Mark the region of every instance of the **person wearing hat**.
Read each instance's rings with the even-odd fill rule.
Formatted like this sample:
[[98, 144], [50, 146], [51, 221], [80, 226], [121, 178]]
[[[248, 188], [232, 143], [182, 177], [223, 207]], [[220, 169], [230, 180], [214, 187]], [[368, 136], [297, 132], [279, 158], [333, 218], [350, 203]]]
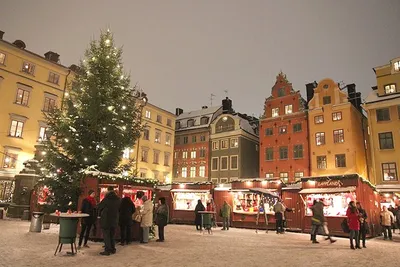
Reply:
[[81, 212], [90, 215], [87, 217], [85, 217], [81, 219], [81, 230], [79, 238], [78, 248], [81, 248], [83, 241], [83, 246], [88, 248], [89, 247], [87, 244], [92, 226], [94, 225], [96, 218], [96, 209], [95, 211], [96, 205], [95, 194], [94, 190], [89, 190], [88, 192], [88, 196], [82, 201]]
[[146, 196], [142, 196], [143, 205], [140, 215], [141, 213], [142, 218], [141, 221], [141, 225], [140, 225], [142, 229], [143, 235], [141, 243], [148, 243], [150, 227], [152, 226], [153, 222], [153, 208], [152, 201]]

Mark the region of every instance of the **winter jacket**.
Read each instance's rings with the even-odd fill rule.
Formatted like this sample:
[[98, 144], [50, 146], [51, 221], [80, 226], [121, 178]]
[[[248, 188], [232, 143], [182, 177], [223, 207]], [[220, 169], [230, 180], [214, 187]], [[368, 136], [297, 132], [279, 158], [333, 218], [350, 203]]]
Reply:
[[397, 223], [400, 225], [400, 208], [398, 208], [395, 215]]
[[135, 206], [130, 197], [124, 197], [121, 201], [121, 203], [119, 209], [119, 225], [127, 226], [131, 226], [133, 222], [132, 217], [132, 216], [136, 210]]
[[140, 214], [142, 215], [141, 225], [139, 226], [144, 227], [151, 227], [153, 223], [153, 205], [151, 200], [146, 200], [144, 203]]
[[278, 202], [274, 205], [273, 210], [274, 208], [274, 213], [282, 213], [282, 214], [284, 213], [286, 209], [285, 206], [280, 202]]
[[96, 210], [92, 203], [87, 199], [89, 198], [86, 198], [82, 200], [81, 212], [89, 215], [89, 217], [86, 217], [82, 218], [82, 223], [85, 224], [93, 224], [95, 221], [97, 216], [96, 215]]
[[118, 224], [119, 209], [120, 203], [120, 198], [116, 195], [117, 194], [113, 191], [107, 193], [103, 200], [99, 203], [98, 208], [98, 210], [100, 214], [100, 224], [102, 229], [116, 228]]
[[391, 226], [394, 221], [394, 216], [392, 212], [388, 211], [383, 211], [380, 216], [381, 216], [381, 224], [384, 226]]
[[201, 225], [201, 214], [197, 213], [200, 211], [205, 211], [205, 208], [203, 204], [201, 203], [202, 204], [197, 204], [195, 208], [195, 224], [197, 225]]
[[359, 219], [360, 215], [357, 209], [356, 208], [356, 212], [351, 212], [351, 209], [350, 206], [347, 210], [346, 214], [348, 221], [349, 229], [352, 230], [356, 230], [356, 231], [360, 230], [360, 223]]
[[358, 209], [359, 213], [360, 229], [362, 229], [366, 227], [367, 225], [366, 221], [368, 217], [366, 211], [363, 209]]
[[312, 206], [311, 209], [313, 213], [312, 220], [312, 224], [315, 225], [321, 225], [325, 222], [324, 211], [324, 206], [322, 202], [318, 202]]
[[165, 226], [168, 224], [169, 218], [169, 209], [167, 205], [166, 204], [162, 204], [157, 208], [155, 218], [155, 224], [159, 226]]
[[221, 208], [221, 212], [220, 213], [221, 217], [225, 218], [229, 218], [231, 214], [231, 211], [232, 209], [230, 205], [226, 203], [224, 203]]

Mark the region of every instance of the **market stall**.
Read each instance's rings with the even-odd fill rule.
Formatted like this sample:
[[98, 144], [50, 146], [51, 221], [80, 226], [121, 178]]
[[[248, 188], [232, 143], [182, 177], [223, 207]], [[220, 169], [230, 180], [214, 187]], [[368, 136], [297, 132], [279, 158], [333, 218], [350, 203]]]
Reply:
[[392, 184], [385, 184], [383, 185], [377, 185], [377, 190], [380, 194], [380, 206], [382, 209], [385, 205], [387, 208], [399, 206], [400, 204], [400, 185]]
[[214, 188], [213, 192], [213, 196], [215, 205], [216, 217], [216, 221], [217, 225], [222, 226], [222, 217], [220, 216], [220, 212], [221, 208], [224, 203], [226, 200], [228, 204], [232, 206], [233, 201], [232, 197], [233, 195], [231, 192], [231, 188], [232, 190], [231, 184], [219, 184]]
[[369, 217], [368, 221], [370, 228], [370, 235], [374, 236], [378, 233], [379, 223], [379, 197], [373, 186], [366, 180], [356, 175], [345, 175], [343, 176], [317, 177], [302, 179], [302, 189], [299, 193], [303, 201], [304, 207], [304, 218], [302, 224], [303, 231], [310, 232], [311, 228], [311, 224], [312, 212], [310, 208], [313, 204], [314, 200], [323, 201], [325, 207], [324, 212], [331, 234], [341, 236], [348, 236], [342, 231], [341, 224], [346, 215], [349, 201], [360, 201], [362, 206], [366, 211]]
[[302, 184], [299, 181], [298, 183], [290, 184], [282, 188], [282, 198], [284, 205], [291, 208], [293, 212], [285, 212], [285, 219], [286, 223], [285, 228], [290, 231], [301, 232], [303, 227], [302, 226], [303, 218], [305, 213], [304, 208], [303, 202], [300, 193]]

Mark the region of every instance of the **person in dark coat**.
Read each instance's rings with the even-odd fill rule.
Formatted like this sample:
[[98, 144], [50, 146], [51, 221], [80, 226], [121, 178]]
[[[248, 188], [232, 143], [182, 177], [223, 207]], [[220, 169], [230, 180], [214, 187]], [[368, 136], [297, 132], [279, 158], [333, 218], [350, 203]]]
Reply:
[[196, 230], [200, 230], [202, 229], [201, 220], [201, 213], [200, 215], [199, 211], [205, 211], [205, 208], [201, 200], [199, 198], [198, 203], [195, 208], [195, 220]]
[[314, 201], [314, 205], [311, 208], [313, 215], [311, 219], [312, 223], [312, 227], [311, 234], [312, 243], [316, 244], [319, 243], [316, 239], [316, 237], [318, 233], [321, 226], [323, 226], [324, 221], [325, 223], [324, 211], [323, 213], [324, 204], [320, 201]]
[[157, 242], [164, 242], [165, 237], [164, 236], [164, 229], [167, 224], [168, 224], [169, 218], [169, 209], [167, 205], [166, 206], [166, 201], [163, 197], [159, 199], [159, 205], [156, 211], [155, 223], [158, 227], [159, 240], [158, 238], [156, 241]]
[[92, 226], [94, 225], [96, 218], [96, 206], [95, 193], [93, 190], [89, 190], [88, 195], [82, 202], [81, 211], [81, 213], [84, 213], [89, 215], [89, 217], [85, 217], [81, 219], [81, 230], [79, 238], [78, 248], [81, 248], [83, 242], [83, 246], [88, 248], [89, 247], [87, 244]]
[[119, 209], [119, 222], [121, 237], [121, 245], [130, 244], [131, 240], [131, 228], [133, 223], [132, 216], [136, 210], [134, 203], [132, 201], [130, 196], [125, 196], [121, 201], [121, 203]]
[[107, 256], [111, 254], [115, 254], [116, 252], [114, 234], [115, 236], [115, 230], [118, 224], [118, 217], [119, 213], [120, 199], [114, 191], [114, 187], [110, 186], [106, 195], [103, 200], [99, 203], [98, 208], [100, 215], [100, 225], [102, 229], [105, 246], [105, 251], [100, 253], [100, 255], [105, 255]]
[[357, 202], [356, 204], [359, 214], [360, 228], [360, 232], [358, 238], [358, 244], [360, 244], [360, 240], [362, 240], [363, 249], [364, 248], [366, 248], [366, 235], [368, 231], [368, 224], [366, 221], [368, 217], [366, 212], [362, 207], [360, 202]]

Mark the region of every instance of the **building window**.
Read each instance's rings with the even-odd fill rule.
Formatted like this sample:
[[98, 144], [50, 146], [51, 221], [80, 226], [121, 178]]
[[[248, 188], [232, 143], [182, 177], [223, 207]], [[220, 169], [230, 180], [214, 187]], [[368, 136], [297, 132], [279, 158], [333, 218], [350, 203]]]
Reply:
[[180, 122], [178, 121], [176, 122], [175, 123], [175, 127], [176, 129], [180, 129]]
[[333, 113], [332, 114], [332, 120], [334, 121], [338, 121], [342, 120], [342, 112], [335, 112]]
[[390, 85], [386, 85], [384, 86], [385, 94], [391, 94], [396, 92], [396, 85], [394, 84], [388, 84]]
[[219, 168], [218, 163], [219, 163], [218, 161], [218, 157], [214, 157], [213, 159], [212, 157], [212, 163], [211, 170], [214, 171], [218, 171], [218, 166]]
[[200, 142], [205, 142], [206, 140], [206, 136], [205, 135], [201, 135], [200, 138]]
[[140, 178], [146, 178], [146, 176], [147, 176], [145, 171], [140, 171]]
[[192, 178], [196, 177], [196, 168], [197, 167], [193, 166], [191, 167], [190, 168], [190, 177]]
[[279, 108], [273, 108], [272, 111], [272, 117], [278, 117], [279, 115]]
[[390, 112], [389, 108], [384, 108], [382, 109], [377, 109], [376, 112], [377, 121], [379, 122], [382, 121], [390, 121]]
[[279, 88], [278, 91], [278, 97], [280, 97], [285, 96], [285, 92], [284, 88]]
[[212, 150], [218, 150], [219, 148], [219, 141], [213, 141], [212, 144]]
[[339, 155], [335, 155], [335, 163], [336, 167], [346, 167], [346, 155], [344, 154], [337, 154]]
[[286, 146], [282, 147], [279, 148], [280, 154], [280, 159], [283, 160], [288, 159], [288, 147]]
[[16, 120], [12, 120], [11, 123], [10, 131], [9, 135], [13, 137], [22, 137], [24, 122]]
[[205, 177], [205, 166], [200, 166], [199, 169], [199, 177]]
[[47, 127], [41, 126], [39, 130], [39, 141], [46, 140], [47, 140]]
[[287, 132], [287, 126], [283, 126], [279, 127], [279, 134], [286, 134]]
[[273, 160], [273, 149], [272, 147], [269, 147], [265, 148], [265, 160], [268, 161], [269, 161]]
[[224, 139], [226, 140], [221, 140], [221, 149], [227, 149], [228, 147], [228, 143], [229, 145], [228, 140]]
[[324, 118], [323, 115], [317, 115], [319, 116], [315, 116], [314, 119], [315, 124], [320, 124], [324, 122]]
[[16, 99], [15, 103], [20, 105], [27, 106], [29, 101], [30, 91], [21, 89], [22, 88], [18, 88], [17, 92]]
[[157, 115], [156, 121], [159, 123], [162, 123], [162, 116], [158, 114]]
[[171, 144], [171, 136], [172, 138], [171, 134], [167, 133], [166, 133], [165, 137], [166, 137], [165, 141], [165, 145], [170, 146]]
[[273, 134], [273, 128], [266, 128], [265, 131], [265, 136], [272, 136]]
[[221, 159], [221, 165], [220, 170], [228, 170], [228, 156], [222, 156]]
[[274, 178], [274, 174], [272, 173], [266, 173], [265, 177], [268, 179], [270, 179]]
[[379, 133], [379, 139], [380, 149], [392, 149], [394, 148], [392, 132], [386, 132], [384, 133]]
[[301, 178], [305, 177], [304, 176], [304, 172], [295, 172], [294, 175], [296, 181], [301, 180]]
[[203, 148], [199, 150], [199, 157], [201, 158], [205, 158], [206, 156], [206, 150]]
[[54, 109], [56, 100], [52, 97], [49, 97], [45, 96], [44, 107], [43, 106], [43, 111], [48, 112], [53, 110]]
[[155, 143], [161, 143], [161, 131], [157, 130], [155, 132], [155, 141], [154, 139]]
[[179, 153], [180, 152], [176, 151], [174, 153], [174, 157], [176, 160], [179, 156]]
[[396, 61], [398, 62], [394, 62], [394, 70], [396, 71], [400, 71], [400, 61]]
[[180, 138], [181, 137], [177, 136], [175, 137], [175, 141], [174, 141], [176, 145], [179, 145], [180, 143]]
[[159, 176], [159, 171], [153, 171], [153, 179], [156, 179], [157, 180]]
[[182, 153], [182, 157], [183, 159], [187, 159], [188, 157], [188, 152], [187, 151], [183, 151]]
[[325, 145], [325, 133], [323, 132], [319, 132], [317, 133], [316, 134], [316, 138], [315, 136], [316, 141], [316, 145], [318, 145], [316, 146]]
[[187, 127], [193, 127], [194, 125], [194, 120], [193, 119], [189, 119], [187, 122]]
[[156, 150], [154, 150], [153, 159], [153, 163], [155, 164], [159, 164], [160, 159], [159, 161], [159, 159], [160, 151]]
[[320, 169], [326, 169], [327, 167], [327, 160], [326, 156], [317, 156], [317, 168]]
[[289, 114], [293, 113], [293, 106], [291, 105], [285, 105], [285, 114]]
[[294, 124], [293, 127], [293, 132], [295, 133], [303, 131], [302, 130], [302, 124], [300, 123], [296, 123], [298, 124]]
[[238, 168], [238, 156], [230, 156], [230, 169], [233, 170], [237, 170]]
[[51, 72], [49, 72], [48, 82], [58, 85], [59, 83], [60, 74], [59, 76], [58, 74]]
[[151, 119], [151, 112], [148, 110], [146, 110], [145, 113], [145, 117], [149, 119]]
[[331, 102], [331, 97], [329, 96], [324, 96], [323, 99], [323, 105], [330, 104]]
[[280, 175], [280, 179], [285, 182], [288, 182], [288, 173], [286, 172], [281, 172]]
[[303, 145], [295, 145], [294, 148], [294, 158], [297, 159], [303, 158]]
[[196, 151], [191, 151], [191, 158], [194, 159], [196, 158]]
[[35, 70], [35, 65], [31, 63], [27, 62], [23, 62], [22, 71], [23, 72], [28, 74], [33, 75]]
[[188, 138], [189, 137], [185, 136], [183, 138], [183, 144], [188, 144]]
[[6, 152], [4, 155], [4, 157], [3, 168], [10, 169], [15, 169], [17, 165], [18, 155], [19, 154], [17, 154]]
[[237, 138], [234, 138], [230, 139], [230, 147], [233, 148], [237, 148], [238, 146], [238, 139]]
[[344, 130], [342, 129], [338, 129], [340, 130], [335, 130], [333, 131], [334, 143], [344, 143]]
[[197, 141], [197, 136], [192, 136], [192, 143], [196, 143]]
[[144, 128], [143, 133], [143, 139], [145, 140], [149, 140], [150, 134], [150, 132], [148, 128]]
[[129, 159], [130, 157], [131, 149], [129, 148], [125, 148], [123, 151], [123, 159]]
[[170, 157], [170, 153], [166, 152], [164, 152], [164, 166], [169, 166], [170, 164], [169, 165]]
[[382, 164], [383, 178], [384, 181], [397, 181], [397, 172], [396, 163], [392, 162], [390, 163], [384, 163]]
[[5, 54], [0, 52], [0, 64], [3, 65], [5, 64], [6, 55]]
[[144, 150], [142, 150], [141, 155], [141, 161], [144, 162], [148, 162], [148, 150], [146, 149]]
[[182, 170], [181, 175], [183, 178], [187, 178], [187, 167], [182, 167], [181, 172]]
[[172, 120], [171, 119], [167, 119], [167, 124], [166, 122], [167, 126], [171, 127], [172, 125]]
[[208, 117], [203, 117], [200, 119], [201, 125], [209, 124], [208, 123], [208, 119], [209, 121]]

